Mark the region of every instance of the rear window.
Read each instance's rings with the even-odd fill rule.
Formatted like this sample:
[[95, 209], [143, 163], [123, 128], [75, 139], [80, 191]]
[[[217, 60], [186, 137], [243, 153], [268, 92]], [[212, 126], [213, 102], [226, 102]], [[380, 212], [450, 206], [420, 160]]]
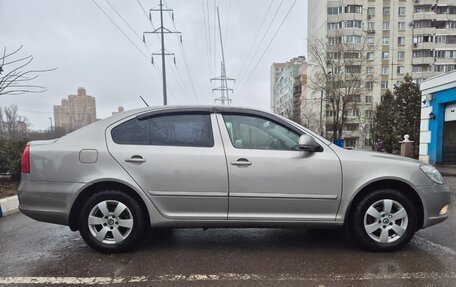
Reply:
[[111, 133], [113, 141], [118, 144], [141, 145], [179, 146], [206, 147], [212, 147], [214, 144], [210, 114], [174, 114], [172, 115], [167, 115], [151, 117], [143, 120], [133, 119], [121, 124], [113, 129]]

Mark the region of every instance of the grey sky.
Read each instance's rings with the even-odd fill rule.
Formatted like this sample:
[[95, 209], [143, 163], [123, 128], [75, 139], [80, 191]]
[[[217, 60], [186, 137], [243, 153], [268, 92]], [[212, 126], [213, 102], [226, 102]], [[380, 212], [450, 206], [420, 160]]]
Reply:
[[[0, 48], [6, 45], [9, 50], [24, 45], [22, 56], [32, 54], [34, 58], [33, 67], [44, 68], [58, 67], [58, 70], [41, 75], [35, 83], [48, 87], [47, 93], [0, 97], [0, 105], [18, 104], [20, 114], [28, 118], [34, 129], [45, 129], [49, 127], [49, 117], [53, 116], [52, 107], [70, 94], [75, 94], [78, 86], [84, 86], [88, 94], [96, 97], [98, 119], [107, 117], [121, 105], [128, 109], [144, 106], [138, 96], [144, 97], [151, 105], [162, 105], [161, 66], [160, 57], [154, 57], [156, 69], [117, 29], [103, 14], [91, 0], [39, 0], [0, 0]], [[216, 95], [211, 93], [211, 88], [216, 87], [217, 83], [210, 84], [209, 78], [218, 76], [220, 72], [220, 49], [218, 38], [214, 50], [214, 1], [219, 5], [228, 76], [236, 78], [232, 104], [238, 106], [246, 106], [269, 110], [269, 69], [272, 62], [281, 62], [306, 53], [307, 17], [307, 0], [298, 0], [264, 57], [259, 63], [248, 82], [244, 82], [295, 0], [167, 0], [166, 4], [174, 10], [176, 27], [183, 35], [183, 44], [196, 94], [193, 93], [177, 35], [166, 35], [167, 49], [176, 54], [177, 70], [173, 67], [172, 58], [168, 58], [167, 69], [169, 93], [168, 104], [212, 104]], [[152, 29], [136, 0], [108, 0], [140, 36], [143, 31]], [[239, 83], [239, 73], [244, 62], [248, 64], [247, 54], [258, 31], [270, 1], [274, 1], [263, 28], [264, 32], [282, 2], [281, 7], [261, 47], [252, 61], [250, 68]], [[141, 41], [109, 6], [105, 0], [95, 0], [147, 56], [148, 51]], [[211, 57], [208, 53], [203, 13], [203, 5], [209, 4]], [[154, 35], [147, 35], [147, 42], [151, 53], [159, 50], [159, 41]], [[139, 0], [146, 9], [156, 7], [159, 0]], [[159, 24], [158, 14], [153, 14], [155, 27]], [[173, 29], [172, 23], [167, 15], [166, 27]], [[184, 83], [179, 85], [178, 74], [182, 76]], [[261, 32], [257, 43], [263, 37]]]

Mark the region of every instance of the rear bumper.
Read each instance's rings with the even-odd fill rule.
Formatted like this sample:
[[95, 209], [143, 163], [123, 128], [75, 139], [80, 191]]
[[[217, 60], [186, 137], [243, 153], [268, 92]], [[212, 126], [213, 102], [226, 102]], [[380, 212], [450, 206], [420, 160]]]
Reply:
[[442, 222], [448, 218], [448, 213], [440, 216], [440, 211], [444, 206], [449, 205], [450, 201], [450, 194], [448, 186], [439, 184], [435, 184], [432, 186], [421, 186], [417, 188], [418, 191], [422, 199], [423, 204], [424, 212], [423, 228], [425, 228]]
[[18, 190], [19, 210], [26, 215], [36, 220], [46, 222], [65, 225], [69, 225], [69, 216], [72, 204], [77, 193], [84, 185], [83, 183], [51, 182], [21, 181]]

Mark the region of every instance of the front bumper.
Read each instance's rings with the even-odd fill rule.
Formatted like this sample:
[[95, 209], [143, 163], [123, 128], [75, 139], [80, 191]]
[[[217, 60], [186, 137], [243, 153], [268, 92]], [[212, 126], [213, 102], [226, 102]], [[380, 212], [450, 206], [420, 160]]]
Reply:
[[67, 225], [69, 224], [69, 216], [73, 202], [78, 192], [85, 185], [82, 183], [55, 182], [44, 182], [28, 181], [22, 180], [18, 188], [19, 210], [26, 215], [33, 219], [40, 221], [58, 224]]
[[422, 229], [442, 222], [448, 218], [448, 213], [441, 215], [439, 213], [442, 208], [450, 203], [450, 192], [448, 186], [445, 184], [435, 184], [431, 186], [421, 186], [416, 188], [422, 200], [423, 204], [424, 217], [423, 218], [423, 224]]

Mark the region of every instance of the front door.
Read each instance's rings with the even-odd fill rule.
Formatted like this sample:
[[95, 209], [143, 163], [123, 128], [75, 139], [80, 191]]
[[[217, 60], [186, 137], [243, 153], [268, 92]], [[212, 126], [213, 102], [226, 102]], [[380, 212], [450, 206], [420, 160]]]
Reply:
[[228, 219], [281, 220], [335, 220], [341, 194], [342, 175], [339, 160], [333, 151], [322, 143], [323, 152], [304, 152], [299, 149], [298, 142], [300, 135], [295, 128], [281, 124], [271, 118], [247, 114], [232, 114], [226, 113], [217, 117], [219, 122], [226, 152], [229, 174], [229, 206]]
[[208, 113], [181, 113], [155, 115], [142, 120], [135, 118], [129, 120], [107, 131], [108, 149], [114, 157], [149, 196], [162, 214], [168, 218], [193, 219], [227, 219], [228, 189], [227, 168], [223, 146], [215, 116]]

